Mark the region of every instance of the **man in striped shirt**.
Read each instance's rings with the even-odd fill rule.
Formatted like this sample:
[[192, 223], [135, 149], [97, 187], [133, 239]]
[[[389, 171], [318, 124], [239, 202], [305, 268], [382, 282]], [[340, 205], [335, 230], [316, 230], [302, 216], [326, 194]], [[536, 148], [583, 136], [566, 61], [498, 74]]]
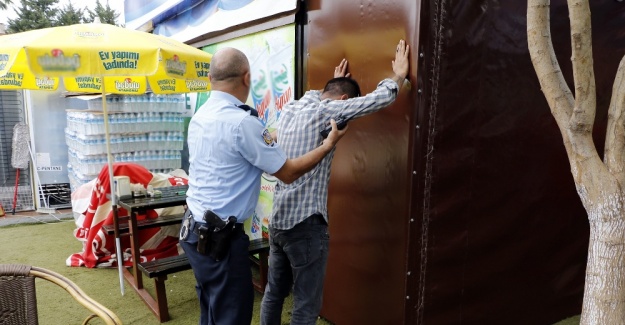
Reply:
[[[322, 293], [328, 254], [329, 235], [328, 228], [327, 197], [331, 163], [334, 155], [333, 149], [321, 162], [310, 171], [289, 185], [278, 180], [274, 194], [273, 213], [269, 223], [270, 247], [268, 283], [266, 287], [261, 307], [261, 325], [281, 325], [281, 314], [284, 300], [292, 289], [294, 298], [291, 324], [315, 324], [322, 304]], [[319, 132], [326, 128], [331, 118], [337, 120], [343, 118], [352, 119], [376, 112], [390, 105], [396, 99], [398, 91], [409, 73], [409, 46], [401, 39], [396, 48], [395, 59], [392, 63], [393, 76], [381, 81], [374, 91], [364, 96], [360, 96], [360, 90], [356, 81], [350, 79], [345, 58], [335, 69], [334, 76], [326, 85], [323, 91], [307, 91], [302, 98], [286, 105], [282, 110], [278, 124], [276, 139], [289, 157], [297, 157], [317, 146], [324, 139]]]

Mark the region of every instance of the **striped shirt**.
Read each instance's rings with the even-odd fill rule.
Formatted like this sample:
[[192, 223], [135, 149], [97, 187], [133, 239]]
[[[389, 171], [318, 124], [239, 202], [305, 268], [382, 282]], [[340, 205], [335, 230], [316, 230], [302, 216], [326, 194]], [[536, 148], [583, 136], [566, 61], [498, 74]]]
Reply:
[[[341, 100], [321, 99], [321, 91], [309, 91], [299, 100], [291, 102], [284, 106], [279, 118], [277, 133], [278, 142], [289, 158], [297, 158], [316, 148], [323, 140], [320, 133], [330, 122], [332, 118], [336, 120], [340, 115], [352, 119], [376, 112], [390, 105], [397, 98], [398, 86], [392, 79], [385, 79], [379, 83], [376, 89], [365, 96]], [[321, 213], [328, 222], [327, 205], [328, 187], [331, 163], [334, 155], [334, 148], [321, 162], [310, 171], [289, 185], [278, 180], [275, 188], [273, 210], [269, 227], [279, 229], [291, 229], [312, 214]]]

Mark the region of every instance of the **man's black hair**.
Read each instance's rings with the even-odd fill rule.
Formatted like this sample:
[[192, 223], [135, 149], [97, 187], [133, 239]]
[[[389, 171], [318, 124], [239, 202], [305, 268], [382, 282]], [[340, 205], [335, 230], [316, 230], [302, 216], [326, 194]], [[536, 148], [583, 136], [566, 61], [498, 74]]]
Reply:
[[327, 93], [331, 95], [335, 95], [339, 96], [343, 94], [347, 94], [349, 99], [350, 98], [356, 97], [360, 96], [360, 88], [357, 82], [351, 78], [345, 77], [337, 77], [329, 80], [323, 90], [323, 93]]

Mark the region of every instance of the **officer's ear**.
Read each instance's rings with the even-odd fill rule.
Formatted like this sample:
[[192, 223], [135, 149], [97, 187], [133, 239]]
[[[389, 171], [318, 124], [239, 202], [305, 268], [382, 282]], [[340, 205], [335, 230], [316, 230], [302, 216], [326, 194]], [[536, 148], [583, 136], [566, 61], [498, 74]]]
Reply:
[[247, 87], [251, 87], [251, 74], [249, 70], [243, 74], [243, 84]]

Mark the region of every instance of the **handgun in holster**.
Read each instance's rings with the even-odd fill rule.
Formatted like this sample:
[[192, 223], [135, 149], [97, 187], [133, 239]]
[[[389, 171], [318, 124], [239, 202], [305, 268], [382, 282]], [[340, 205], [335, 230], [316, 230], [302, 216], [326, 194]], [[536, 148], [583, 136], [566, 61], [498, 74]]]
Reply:
[[208, 255], [218, 261], [224, 258], [229, 251], [231, 239], [234, 233], [234, 228], [237, 218], [232, 216], [225, 221], [208, 209], [204, 214], [203, 219], [206, 223], [206, 225], [201, 225], [198, 229], [199, 236], [198, 247], [197, 246], [198, 252], [204, 255]]

